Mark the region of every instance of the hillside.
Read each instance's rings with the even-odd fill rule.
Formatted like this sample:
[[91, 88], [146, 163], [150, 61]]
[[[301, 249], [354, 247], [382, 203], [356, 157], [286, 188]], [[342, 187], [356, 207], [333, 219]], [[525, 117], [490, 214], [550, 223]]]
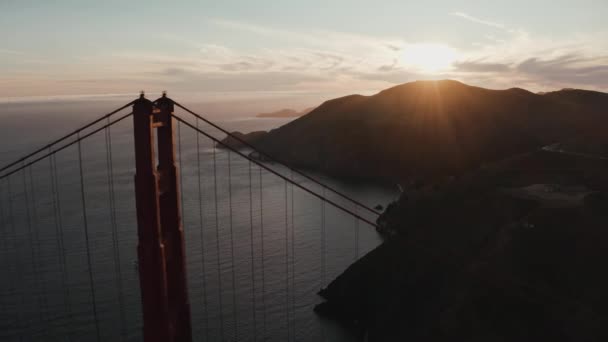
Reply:
[[608, 256], [608, 173], [608, 160], [595, 160], [543, 151], [538, 151], [509, 158], [455, 180], [406, 191], [397, 202], [390, 205], [378, 221], [385, 232], [393, 231], [385, 243], [356, 262], [319, 293], [326, 301], [315, 308], [318, 313], [331, 316], [367, 332], [369, 341], [411, 340], [416, 341], [604, 341], [608, 335], [608, 297], [605, 293], [608, 277], [601, 271]]
[[608, 116], [605, 112], [608, 107], [608, 94], [590, 91], [569, 89], [543, 94], [536, 94], [522, 89], [492, 90], [467, 85], [456, 81], [419, 81], [392, 87], [372, 96], [353, 95], [327, 101], [310, 113], [266, 134], [255, 143], [268, 153], [301, 167], [314, 169], [341, 177], [363, 178], [384, 182], [402, 182], [414, 179], [424, 179], [461, 174], [491, 162], [536, 149], [558, 142], [575, 146], [585, 142], [588, 137], [593, 137], [594, 146], [608, 146], [603, 127], [608, 127]]

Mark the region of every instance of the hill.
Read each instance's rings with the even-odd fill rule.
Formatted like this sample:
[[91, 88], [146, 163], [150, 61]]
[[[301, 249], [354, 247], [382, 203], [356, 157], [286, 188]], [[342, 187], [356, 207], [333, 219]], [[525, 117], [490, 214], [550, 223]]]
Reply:
[[384, 90], [372, 96], [352, 95], [327, 101], [308, 114], [266, 134], [255, 143], [266, 152], [300, 167], [313, 169], [344, 178], [371, 179], [383, 182], [402, 182], [414, 179], [427, 179], [460, 174], [476, 169], [485, 164], [530, 151], [558, 142], [574, 146], [580, 145], [592, 136], [596, 146], [606, 146], [607, 139], [602, 127], [608, 127], [608, 115], [604, 112], [608, 105], [608, 94], [592, 91], [567, 89], [543, 94], [537, 94], [518, 88], [503, 90], [493, 90], [476, 87], [450, 80], [410, 82]]

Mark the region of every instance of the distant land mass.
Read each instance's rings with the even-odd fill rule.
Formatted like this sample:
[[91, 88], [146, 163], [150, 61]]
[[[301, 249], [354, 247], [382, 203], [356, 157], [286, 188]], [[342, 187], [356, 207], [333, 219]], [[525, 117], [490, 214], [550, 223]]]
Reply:
[[608, 126], [608, 94], [594, 91], [568, 89], [540, 94], [536, 94], [520, 88], [493, 90], [468, 85], [452, 80], [437, 81], [417, 81], [389, 88], [371, 96], [351, 95], [327, 101], [309, 113], [263, 135], [258, 135], [253, 143], [261, 150], [295, 166], [311, 169], [344, 178], [363, 179], [391, 183], [456, 175], [481, 167], [485, 164], [557, 143], [584, 149], [586, 153], [606, 154], [608, 150], [608, 139], [604, 129]]
[[260, 113], [256, 115], [256, 117], [261, 118], [282, 118], [299, 117], [305, 115], [309, 113], [315, 109], [315, 107], [311, 107], [305, 109], [301, 111], [297, 111], [292, 109], [282, 109], [274, 112], [264, 113]]

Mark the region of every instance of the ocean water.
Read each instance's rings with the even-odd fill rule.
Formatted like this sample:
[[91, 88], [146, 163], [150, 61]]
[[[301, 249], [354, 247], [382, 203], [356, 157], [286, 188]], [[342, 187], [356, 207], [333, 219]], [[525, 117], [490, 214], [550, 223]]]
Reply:
[[[337, 276], [355, 260], [379, 244], [381, 240], [372, 227], [231, 152], [215, 148], [211, 141], [182, 124], [176, 127], [176, 142], [182, 189], [183, 221], [186, 238], [188, 280], [194, 341], [354, 341], [358, 338], [347, 330], [314, 314], [313, 307], [322, 301], [315, 293]], [[127, 118], [107, 131], [102, 131], [0, 181], [0, 341], [141, 341], [142, 324], [136, 249], [137, 241], [133, 178], [134, 172], [132, 130], [132, 118]], [[4, 103], [0, 112], [0, 164], [4, 165], [27, 152], [86, 123], [129, 100], [115, 98], [91, 101], [50, 101]], [[243, 113], [205, 113], [205, 103], [194, 103], [193, 108], [227, 129], [245, 132], [279, 127], [290, 119], [258, 119]], [[346, 183], [319, 175], [314, 176], [369, 206], [386, 205], [397, 196], [395, 190], [366, 185]], [[335, 195], [275, 164], [265, 164], [296, 182], [372, 220], [373, 216]], [[223, 135], [200, 122], [200, 127], [218, 138]], [[197, 124], [188, 114], [177, 111], [177, 115]]]

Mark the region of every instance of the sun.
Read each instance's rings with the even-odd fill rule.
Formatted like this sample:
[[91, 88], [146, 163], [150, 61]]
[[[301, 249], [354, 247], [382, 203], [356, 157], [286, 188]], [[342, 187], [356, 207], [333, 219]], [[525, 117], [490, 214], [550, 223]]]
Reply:
[[408, 66], [413, 67], [423, 72], [434, 73], [448, 69], [457, 58], [456, 50], [446, 45], [434, 43], [418, 43], [406, 46], [403, 51], [402, 60], [403, 63]]

